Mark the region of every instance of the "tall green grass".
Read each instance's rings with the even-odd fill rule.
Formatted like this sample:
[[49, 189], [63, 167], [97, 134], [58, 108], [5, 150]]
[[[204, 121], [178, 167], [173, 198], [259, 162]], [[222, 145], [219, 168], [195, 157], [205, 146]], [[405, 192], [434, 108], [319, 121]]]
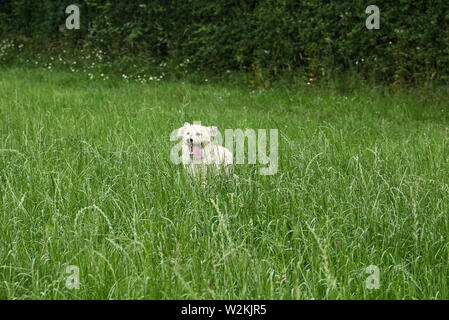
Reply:
[[[314, 88], [250, 90], [233, 86], [162, 81], [145, 83], [125, 82], [119, 79], [90, 80], [83, 74], [11, 68], [0, 71], [0, 298], [7, 299], [388, 299], [449, 299], [449, 109], [444, 99], [416, 93], [393, 95], [368, 90], [347, 94]], [[279, 171], [273, 176], [259, 176], [258, 165], [240, 165], [235, 168], [236, 177], [212, 176], [206, 188], [169, 160], [169, 152], [174, 143], [169, 140], [171, 131], [194, 120], [223, 129], [228, 128], [279, 129]], [[66, 288], [66, 266], [77, 266], [81, 272], [79, 290]], [[380, 270], [379, 288], [370, 290], [365, 285], [369, 265], [376, 265]]]

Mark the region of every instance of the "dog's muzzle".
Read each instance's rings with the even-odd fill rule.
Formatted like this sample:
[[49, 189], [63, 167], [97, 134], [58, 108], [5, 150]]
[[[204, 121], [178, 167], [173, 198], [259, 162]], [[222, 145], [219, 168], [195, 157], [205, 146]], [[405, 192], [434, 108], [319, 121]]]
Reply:
[[195, 160], [201, 160], [203, 157], [202, 151], [202, 147], [201, 143], [195, 143], [194, 144], [193, 139], [188, 139], [187, 142], [188, 148], [189, 146], [189, 151], [190, 159]]

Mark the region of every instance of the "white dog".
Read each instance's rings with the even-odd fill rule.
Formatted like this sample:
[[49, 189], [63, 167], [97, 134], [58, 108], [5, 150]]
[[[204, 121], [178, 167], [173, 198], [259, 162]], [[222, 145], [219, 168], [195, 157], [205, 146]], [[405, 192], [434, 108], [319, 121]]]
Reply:
[[183, 127], [179, 128], [176, 135], [183, 138], [182, 147], [182, 162], [187, 169], [195, 175], [201, 170], [205, 179], [204, 174], [206, 171], [206, 165], [214, 165], [213, 167], [220, 169], [224, 167], [228, 170], [230, 165], [233, 163], [233, 156], [231, 152], [223, 146], [216, 144], [212, 141], [212, 137], [218, 136], [218, 129], [214, 126], [207, 127], [196, 124], [190, 124], [186, 122]]

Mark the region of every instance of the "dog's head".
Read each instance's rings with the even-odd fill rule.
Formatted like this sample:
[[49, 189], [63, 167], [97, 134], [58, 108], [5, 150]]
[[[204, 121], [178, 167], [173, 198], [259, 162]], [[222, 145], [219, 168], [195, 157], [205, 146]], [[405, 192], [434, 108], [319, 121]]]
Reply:
[[213, 126], [207, 127], [201, 125], [195, 124], [190, 124], [186, 122], [183, 127], [179, 128], [177, 132], [177, 137], [182, 137], [183, 141], [189, 152], [190, 158], [197, 160], [201, 160], [203, 157], [203, 150], [206, 145], [212, 142], [212, 137], [216, 136], [218, 132], [217, 127]]

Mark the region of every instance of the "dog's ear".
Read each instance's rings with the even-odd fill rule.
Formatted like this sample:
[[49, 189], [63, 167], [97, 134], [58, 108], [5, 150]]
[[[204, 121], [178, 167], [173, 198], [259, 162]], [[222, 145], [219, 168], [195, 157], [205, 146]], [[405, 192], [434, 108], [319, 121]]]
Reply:
[[218, 130], [217, 127], [213, 126], [212, 126], [208, 127], [208, 128], [210, 136], [214, 137], [215, 136], [218, 134]]
[[184, 134], [186, 129], [187, 129], [188, 125], [189, 126], [191, 125], [187, 122], [185, 122], [183, 126], [184, 127], [179, 128], [177, 132], [177, 137], [183, 137]]

